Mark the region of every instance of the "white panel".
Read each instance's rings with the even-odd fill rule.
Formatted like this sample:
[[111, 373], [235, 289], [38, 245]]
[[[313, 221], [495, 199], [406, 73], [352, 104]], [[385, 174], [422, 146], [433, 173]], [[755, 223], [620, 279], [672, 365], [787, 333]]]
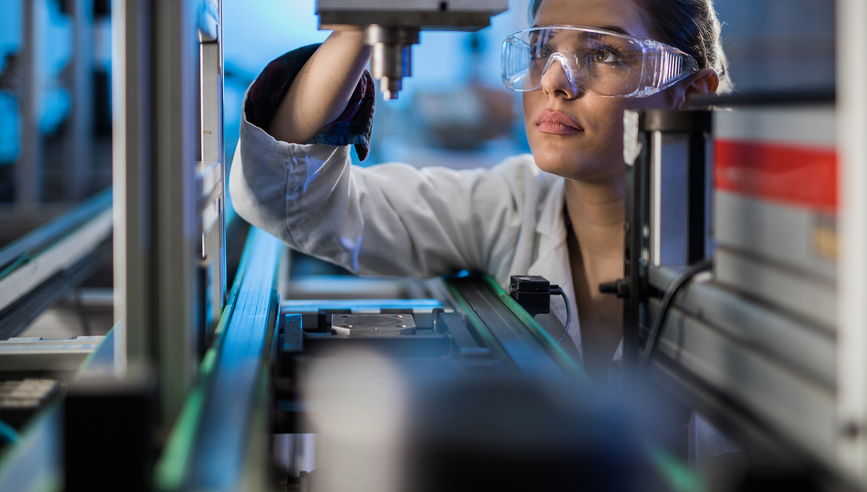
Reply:
[[805, 146], [815, 146], [832, 149], [835, 145], [835, 113], [832, 106], [818, 106], [816, 107], [786, 108], [775, 107], [771, 108], [742, 108], [732, 111], [715, 111], [713, 124], [715, 138], [751, 142], [776, 143]]
[[835, 278], [836, 266], [834, 259], [821, 254], [816, 248], [817, 234], [828, 233], [833, 226], [833, 217], [823, 216], [805, 208], [774, 203], [727, 192], [717, 191], [714, 195], [714, 238], [718, 245], [725, 246], [768, 259], [787, 267], [823, 277], [831, 281]]
[[771, 305], [785, 314], [799, 318], [829, 330], [836, 326], [836, 285], [833, 280], [817, 278], [789, 269], [781, 268], [778, 264], [739, 254], [721, 246], [716, 252], [714, 270], [717, 281]]

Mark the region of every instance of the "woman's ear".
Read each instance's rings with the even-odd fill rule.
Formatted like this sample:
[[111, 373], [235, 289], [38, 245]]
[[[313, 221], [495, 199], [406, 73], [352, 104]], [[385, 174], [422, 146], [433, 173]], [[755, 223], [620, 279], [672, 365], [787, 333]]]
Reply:
[[687, 109], [691, 107], [690, 102], [691, 95], [705, 95], [715, 93], [719, 86], [719, 77], [715, 70], [709, 68], [701, 69], [701, 70], [685, 81], [686, 85], [685, 90], [685, 97], [681, 105], [680, 109]]

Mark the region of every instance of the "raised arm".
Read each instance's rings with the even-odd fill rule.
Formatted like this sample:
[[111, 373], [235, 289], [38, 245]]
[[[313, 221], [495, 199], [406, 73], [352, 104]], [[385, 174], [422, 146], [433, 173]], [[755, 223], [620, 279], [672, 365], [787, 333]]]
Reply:
[[266, 130], [275, 139], [291, 143], [303, 144], [308, 142], [322, 129], [336, 120], [344, 110], [370, 58], [370, 47], [363, 42], [363, 32], [358, 29], [347, 28], [334, 31], [309, 59], [291, 85]]

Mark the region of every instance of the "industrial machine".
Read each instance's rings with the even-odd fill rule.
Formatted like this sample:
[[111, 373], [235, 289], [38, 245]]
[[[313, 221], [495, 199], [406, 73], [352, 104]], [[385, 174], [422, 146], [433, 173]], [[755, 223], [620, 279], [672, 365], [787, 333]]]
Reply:
[[[730, 476], [753, 484], [796, 485], [807, 490], [861, 490], [865, 485], [862, 445], [863, 399], [863, 283], [863, 179], [865, 114], [867, 101], [855, 82], [866, 66], [863, 55], [849, 63], [838, 62], [837, 90], [709, 97], [695, 101], [716, 110], [689, 112], [646, 111], [626, 114], [627, 218], [624, 278], [602, 288], [624, 298], [625, 363], [651, 383], [698, 409], [739, 443], [739, 451], [720, 460]], [[849, 47], [864, 40], [859, 28], [867, 19], [867, 11], [860, 2], [841, 1], [837, 3], [837, 60], [846, 59]]]

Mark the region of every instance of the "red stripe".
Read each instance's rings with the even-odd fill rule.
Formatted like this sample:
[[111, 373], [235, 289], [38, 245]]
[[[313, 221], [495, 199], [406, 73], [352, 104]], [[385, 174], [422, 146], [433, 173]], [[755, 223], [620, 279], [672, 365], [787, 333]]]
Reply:
[[837, 158], [834, 148], [799, 147], [792, 145], [715, 140], [715, 189], [743, 194], [762, 199], [792, 205], [835, 211], [837, 207]]

